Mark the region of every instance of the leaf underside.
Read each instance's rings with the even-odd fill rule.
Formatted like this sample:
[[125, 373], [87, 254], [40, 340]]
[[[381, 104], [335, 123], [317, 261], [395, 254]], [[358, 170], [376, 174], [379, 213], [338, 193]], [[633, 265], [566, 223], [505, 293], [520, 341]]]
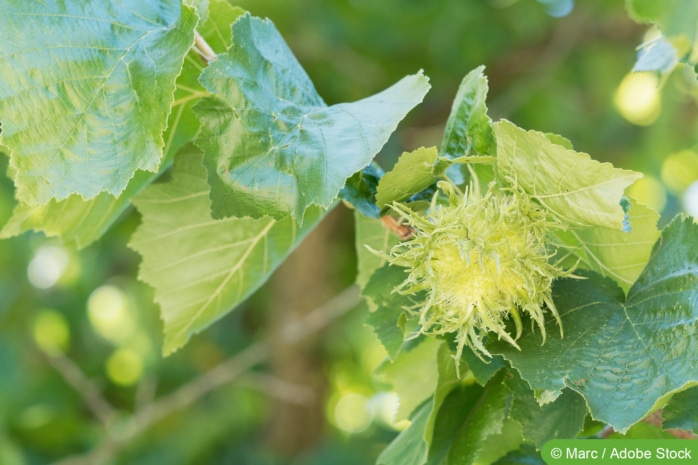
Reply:
[[275, 220], [271, 218], [251, 219], [230, 218], [218, 220], [211, 218], [208, 186], [200, 152], [183, 150], [175, 159], [173, 177], [169, 182], [153, 184], [133, 199], [143, 218], [142, 224], [134, 234], [129, 245], [143, 256], [139, 277], [155, 289], [155, 300], [161, 306], [165, 335], [163, 352], [167, 355], [185, 344], [191, 335], [204, 329], [227, 313], [265, 282], [274, 270], [317, 223], [323, 214], [322, 210], [314, 208], [309, 211], [302, 227], [290, 218]]

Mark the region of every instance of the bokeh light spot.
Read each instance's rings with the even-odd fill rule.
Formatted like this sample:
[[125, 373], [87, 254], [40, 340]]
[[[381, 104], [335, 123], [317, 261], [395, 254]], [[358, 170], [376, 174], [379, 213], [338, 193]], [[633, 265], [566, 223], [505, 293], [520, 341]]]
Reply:
[[368, 405], [368, 400], [364, 395], [349, 392], [341, 396], [336, 405], [334, 411], [334, 417], [335, 423], [339, 429], [351, 434], [355, 434], [364, 431], [371, 423], [373, 419], [369, 412]]
[[129, 303], [128, 298], [124, 292], [116, 286], [110, 285], [103, 285], [92, 292], [87, 303], [88, 318], [95, 331], [102, 337], [115, 344], [121, 344], [127, 340], [135, 331], [135, 323], [129, 308]]
[[644, 126], [650, 125], [655, 122], [660, 113], [661, 105], [661, 96], [658, 86], [658, 79], [653, 73], [629, 73], [621, 82], [614, 96], [614, 103], [619, 113], [628, 121], [634, 124]]
[[29, 264], [27, 271], [27, 275], [30, 282], [34, 287], [41, 289], [46, 289], [54, 287], [65, 271], [69, 263], [69, 255], [62, 247], [56, 246], [46, 246], [39, 249]]
[[33, 324], [33, 338], [37, 345], [46, 353], [50, 355], [59, 355], [65, 352], [69, 346], [70, 338], [70, 330], [67, 321], [64, 316], [55, 310], [45, 309], [40, 312], [36, 317]]
[[685, 150], [668, 156], [663, 162], [661, 170], [661, 178], [665, 185], [676, 195], [681, 195], [694, 181], [698, 180], [698, 154], [690, 150]]
[[106, 363], [106, 371], [110, 380], [116, 384], [123, 386], [130, 386], [136, 383], [141, 377], [143, 373], [143, 362], [139, 354], [132, 350], [125, 348], [119, 348], [109, 357]]
[[654, 209], [658, 212], [662, 211], [666, 205], [667, 199], [667, 195], [666, 190], [661, 182], [653, 176], [645, 175], [644, 177], [637, 180], [629, 189], [629, 194], [636, 200], [641, 203]]
[[687, 188], [685, 192], [683, 198], [684, 211], [695, 218], [698, 218], [698, 181], [696, 181]]

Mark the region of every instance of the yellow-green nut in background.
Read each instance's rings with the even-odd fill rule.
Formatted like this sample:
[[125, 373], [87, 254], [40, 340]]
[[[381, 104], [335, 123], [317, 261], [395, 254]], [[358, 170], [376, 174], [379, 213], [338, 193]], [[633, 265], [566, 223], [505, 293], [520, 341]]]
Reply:
[[[542, 209], [524, 193], [514, 188], [497, 188], [493, 183], [484, 195], [471, 185], [462, 195], [451, 183], [442, 182], [439, 186], [449, 199], [444, 205], [437, 202], [437, 195], [426, 213], [417, 213], [403, 204], [395, 203], [392, 207], [415, 231], [412, 238], [395, 246], [385, 257], [390, 263], [407, 268], [408, 276], [397, 289], [402, 295], [426, 291], [426, 300], [417, 302], [410, 311], [419, 317], [421, 332], [425, 334], [455, 333], [457, 348], [456, 358], [460, 359], [464, 346], [470, 347], [480, 358], [491, 357], [483, 342], [485, 335], [491, 331], [517, 348], [516, 340], [522, 332], [521, 313], [528, 314], [539, 328], [545, 342], [545, 313], [550, 312], [561, 326], [560, 319], [551, 297], [551, 285], [554, 279], [570, 274], [550, 262], [554, 249], [546, 237], [551, 230], [562, 226], [548, 217]], [[505, 326], [510, 316], [515, 325], [516, 334], [510, 334]]]

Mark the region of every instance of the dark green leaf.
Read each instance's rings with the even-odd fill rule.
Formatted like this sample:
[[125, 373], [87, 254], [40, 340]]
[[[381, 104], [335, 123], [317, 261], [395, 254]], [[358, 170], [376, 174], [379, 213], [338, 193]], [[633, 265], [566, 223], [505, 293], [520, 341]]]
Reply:
[[512, 394], [513, 399], [510, 413], [510, 417], [519, 423], [522, 427], [524, 439], [531, 442], [539, 449], [547, 442], [553, 439], [570, 439], [575, 437], [582, 431], [587, 411], [586, 404], [583, 398], [577, 393], [567, 389], [563, 390], [562, 394], [553, 402], [541, 406], [536, 399], [533, 392], [526, 381], [522, 380], [514, 370], [505, 379], [505, 384]]
[[135, 198], [134, 203], [144, 218], [142, 224], [132, 237], [130, 246], [143, 256], [139, 277], [155, 289], [155, 299], [161, 306], [165, 329], [164, 353], [169, 354], [185, 344], [192, 334], [199, 332], [227, 313], [260, 286], [302, 239], [317, 223], [324, 213], [316, 209], [311, 209], [302, 228], [289, 218], [279, 221], [270, 218], [213, 220], [210, 215], [209, 189], [200, 154], [195, 151], [183, 151], [176, 157], [173, 177], [169, 182], [153, 184]]
[[486, 440], [492, 436], [500, 434], [508, 414], [511, 399], [509, 391], [502, 382], [505, 373], [501, 372], [497, 376], [493, 377], [485, 388], [484, 392], [475, 405], [466, 416], [455, 438], [448, 455], [448, 465], [470, 465], [476, 462], [480, 455]]
[[523, 443], [520, 450], [516, 451], [510, 452], [505, 456], [493, 463], [493, 465], [545, 465], [545, 463], [541, 457], [540, 453], [532, 446]]
[[698, 352], [698, 225], [688, 218], [676, 218], [663, 232], [644, 271], [630, 290], [626, 299], [615, 283], [590, 272], [585, 279], [563, 279], [554, 284], [553, 297], [561, 318], [566, 337], [560, 339], [554, 322], [549, 322], [547, 342], [542, 346], [540, 335], [527, 331], [519, 340], [520, 351], [496, 340], [487, 346], [491, 352], [504, 355], [541, 396], [554, 398], [563, 388], [567, 387], [583, 395], [594, 418], [608, 423], [621, 433], [648, 414], [661, 399], [693, 383], [698, 383], [698, 358], [685, 356]]
[[684, 391], [674, 395], [669, 403], [663, 410], [662, 416], [664, 417], [663, 428], [675, 428], [692, 431], [698, 435], [698, 387], [693, 387]]
[[197, 144], [206, 152], [205, 162], [209, 175], [213, 218], [250, 216], [255, 218], [270, 215], [278, 219], [288, 215], [300, 220], [311, 204], [327, 208], [335, 199], [349, 177], [369, 164], [407, 113], [422, 100], [429, 87], [427, 80], [421, 73], [404, 78], [389, 89], [361, 101], [328, 107], [317, 93], [308, 77], [271, 22], [246, 15], [238, 19], [233, 26], [234, 45], [203, 73], [200, 81], [215, 97], [204, 99], [196, 105], [195, 110], [202, 123], [202, 132]]
[[371, 218], [380, 218], [381, 209], [376, 204], [376, 191], [379, 182], [384, 173], [380, 167], [374, 162], [370, 164], [362, 170], [355, 173], [348, 179], [345, 185], [340, 192], [340, 198], [349, 204], [364, 216]]
[[103, 191], [119, 196], [137, 170], [156, 172], [163, 157], [163, 133], [172, 102], [176, 76], [180, 73], [185, 55], [193, 43], [193, 29], [197, 20], [194, 10], [176, 0], [164, 0], [156, 3], [131, 0], [116, 3], [95, 0], [75, 2], [31, 2], [13, 0], [0, 5], [0, 116], [3, 126], [2, 143], [11, 150], [11, 163], [14, 168], [18, 200], [28, 205], [45, 204], [52, 199], [61, 200], [75, 193], [89, 199]]

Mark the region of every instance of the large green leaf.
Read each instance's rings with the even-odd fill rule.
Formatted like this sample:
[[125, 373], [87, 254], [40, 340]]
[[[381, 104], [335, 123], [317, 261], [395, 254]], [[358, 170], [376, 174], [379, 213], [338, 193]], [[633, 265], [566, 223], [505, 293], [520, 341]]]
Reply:
[[[175, 153], [188, 142], [192, 141], [198, 131], [199, 123], [191, 109], [195, 100], [208, 94], [199, 83], [198, 78], [205, 64], [193, 51], [186, 56], [181, 73], [177, 78], [173, 104], [164, 136], [165, 144], [163, 150], [165, 157], [157, 173], [137, 171], [120, 196], [116, 197], [104, 192], [89, 200], [84, 200], [80, 195], [74, 194], [61, 201], [51, 200], [48, 204], [31, 206], [21, 203], [16, 206], [11, 217], [0, 233], [0, 239], [18, 235], [29, 230], [42, 231], [49, 237], [59, 236], [64, 244], [73, 244], [79, 249], [87, 246], [99, 239], [109, 228], [131, 205], [130, 198], [148, 185], [164, 171], [170, 168]], [[199, 34], [215, 49], [224, 50], [232, 43], [229, 27], [236, 17], [243, 13], [243, 9], [231, 7], [225, 0], [211, 0], [209, 8], [212, 14], [198, 28]]]
[[212, 219], [210, 213], [209, 189], [200, 153], [183, 151], [176, 157], [173, 177], [168, 183], [155, 183], [132, 200], [143, 217], [143, 223], [133, 235], [130, 246], [143, 256], [139, 277], [155, 289], [155, 299], [161, 307], [165, 333], [164, 353], [168, 354], [185, 344], [191, 335], [202, 330], [227, 313], [262, 284], [308, 232], [315, 226], [322, 213], [319, 209], [310, 209], [302, 229], [290, 218], [279, 221], [270, 218], [254, 219]]
[[176, 78], [180, 72], [185, 55], [193, 43], [193, 31], [197, 18], [193, 8], [180, 5], [179, 0], [164, 0], [156, 3], [131, 0], [116, 3], [105, 0], [70, 2], [29, 2], [22, 0], [10, 0], [0, 4], [0, 118], [3, 124], [2, 143], [11, 150], [11, 164], [14, 169], [18, 200], [29, 205], [43, 204], [53, 199], [62, 200], [75, 193], [90, 199], [104, 191], [117, 196], [122, 192], [137, 170], [157, 171], [163, 156], [163, 133], [172, 102]]
[[376, 201], [379, 207], [384, 207], [396, 201], [402, 201], [425, 189], [435, 182], [433, 168], [438, 156], [437, 148], [433, 147], [427, 148], [422, 147], [411, 152], [405, 152], [401, 155], [393, 169], [384, 175], [377, 186]]
[[245, 15], [233, 24], [234, 45], [202, 74], [201, 83], [216, 96], [204, 99], [194, 108], [202, 123], [202, 133], [197, 143], [204, 151], [211, 189], [213, 218], [271, 215], [277, 219], [289, 215], [300, 220], [311, 203], [325, 208], [332, 203], [349, 177], [369, 164], [407, 113], [422, 100], [429, 87], [427, 78], [421, 74], [406, 77], [385, 91], [357, 102], [327, 107], [315, 90], [310, 80], [272, 23]]
[[591, 159], [587, 154], [579, 153], [552, 142], [545, 134], [534, 131], [526, 131], [503, 119], [494, 125], [497, 143], [497, 169], [499, 177], [509, 183], [521, 187], [547, 209], [568, 224], [585, 227], [590, 226], [599, 226], [618, 230], [622, 230], [625, 213], [620, 203], [624, 190], [642, 174], [615, 168], [610, 163], [601, 163]]
[[600, 227], [576, 229], [560, 232], [558, 236], [566, 246], [565, 252], [569, 250], [574, 256], [580, 260], [580, 266], [612, 278], [617, 281], [624, 291], [628, 290], [643, 270], [650, 256], [654, 244], [658, 238], [660, 233], [656, 226], [659, 219], [658, 213], [650, 208], [630, 200], [628, 215], [631, 231], [627, 232]]
[[551, 322], [546, 343], [541, 346], [541, 336], [528, 331], [518, 340], [520, 351], [498, 341], [487, 345], [490, 352], [504, 355], [531, 386], [545, 397], [553, 397], [566, 386], [584, 396], [593, 417], [607, 423], [622, 432], [649, 413], [664, 397], [698, 383], [698, 359], [687, 355], [698, 352], [698, 225], [690, 219], [676, 218], [663, 232], [644, 271], [631, 288], [626, 299], [621, 289], [611, 280], [589, 273], [585, 280], [563, 279], [553, 285], [553, 297], [562, 321], [565, 337], [559, 338], [555, 323]]

